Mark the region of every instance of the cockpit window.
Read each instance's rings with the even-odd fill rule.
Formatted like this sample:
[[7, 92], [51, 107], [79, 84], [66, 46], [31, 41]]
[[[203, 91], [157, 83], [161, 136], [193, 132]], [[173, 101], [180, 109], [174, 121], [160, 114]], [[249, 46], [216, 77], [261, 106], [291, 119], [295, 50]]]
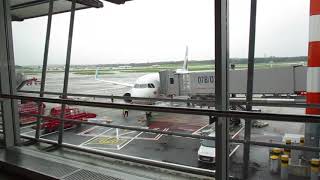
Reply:
[[155, 88], [154, 84], [150, 83], [149, 85], [148, 83], [148, 88]]

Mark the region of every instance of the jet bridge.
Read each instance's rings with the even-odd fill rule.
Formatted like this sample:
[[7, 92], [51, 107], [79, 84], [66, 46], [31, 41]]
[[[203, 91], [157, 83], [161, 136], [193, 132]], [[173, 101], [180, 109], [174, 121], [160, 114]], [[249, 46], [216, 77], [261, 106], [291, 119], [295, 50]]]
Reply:
[[[264, 69], [256, 69], [254, 72], [254, 82], [253, 93], [258, 94], [287, 95], [298, 94], [306, 91], [306, 82], [307, 68], [304, 66], [293, 66], [289, 67], [284, 67]], [[167, 70], [160, 72], [160, 93], [167, 96], [187, 96], [191, 97], [198, 96], [214, 96], [215, 88], [215, 76], [214, 71], [203, 71], [199, 72], [177, 73], [174, 71]], [[229, 70], [229, 92], [232, 94], [246, 94], [247, 74], [247, 69], [242, 70]]]

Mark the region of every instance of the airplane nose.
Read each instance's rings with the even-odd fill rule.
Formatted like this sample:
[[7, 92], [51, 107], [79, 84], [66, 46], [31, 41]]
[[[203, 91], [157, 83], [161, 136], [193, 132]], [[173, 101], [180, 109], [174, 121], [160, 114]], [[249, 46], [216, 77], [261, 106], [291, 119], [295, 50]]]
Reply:
[[133, 91], [132, 93], [132, 97], [143, 97], [144, 95], [144, 93], [140, 91]]
[[148, 89], [141, 89], [133, 91], [131, 95], [133, 96], [131, 97], [142, 97], [147, 98], [145, 97], [150, 97], [154, 96], [156, 92], [151, 91], [149, 90], [148, 92]]

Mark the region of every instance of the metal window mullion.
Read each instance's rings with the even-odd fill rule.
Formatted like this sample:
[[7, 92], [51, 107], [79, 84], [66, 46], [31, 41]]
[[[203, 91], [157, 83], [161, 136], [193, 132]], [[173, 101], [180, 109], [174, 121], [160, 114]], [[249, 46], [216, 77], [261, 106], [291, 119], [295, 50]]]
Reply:
[[[216, 98], [215, 106], [216, 110], [220, 110], [224, 111], [228, 110], [228, 70], [229, 48], [228, 13], [228, 0], [216, 0], [215, 3], [215, 100]], [[229, 142], [228, 144], [229, 137], [228, 128], [229, 120], [225, 117], [218, 117], [215, 123], [216, 139], [216, 179], [223, 180], [229, 179], [229, 175], [228, 171], [229, 167]]]
[[[6, 33], [7, 39], [6, 37], [8, 52], [8, 64], [9, 78], [10, 92], [13, 96], [17, 94], [16, 75], [15, 69], [14, 52], [13, 44], [12, 27], [12, 22], [10, 10], [10, 2], [12, 1], [8, 1], [5, 5], [5, 9], [6, 13], [5, 12], [6, 24]], [[18, 109], [18, 104], [17, 100], [12, 100], [11, 103], [12, 122], [13, 126], [14, 136], [14, 140], [15, 144], [20, 144], [20, 121]]]
[[[247, 80], [247, 84], [246, 105], [246, 110], [251, 112], [252, 108], [253, 85], [254, 81], [254, 72], [255, 50], [255, 44], [256, 22], [256, 16], [257, 0], [251, 0], [251, 6], [250, 21], [249, 44], [248, 61]], [[250, 145], [249, 141], [251, 140], [251, 131], [252, 121], [250, 120], [245, 120], [245, 133], [244, 138], [245, 142], [244, 146], [243, 163], [244, 161], [243, 170], [243, 179], [247, 179], [249, 174], [249, 169], [250, 149]]]
[[[50, 0], [49, 5], [48, 15], [47, 26], [46, 35], [45, 46], [43, 62], [42, 71], [41, 81], [40, 92], [40, 97], [44, 97], [45, 91], [44, 93], [45, 88], [46, 76], [47, 66], [49, 49], [50, 41], [51, 30], [52, 18], [53, 10], [54, 0]], [[41, 118], [37, 118], [36, 128], [36, 132], [35, 137], [37, 141], [40, 137], [40, 128], [42, 119]], [[39, 102], [38, 107], [38, 111], [40, 114], [41, 110], [41, 105]]]
[[[13, 56], [9, 54], [13, 52], [13, 50], [10, 50], [10, 46], [9, 41], [13, 42], [12, 41], [12, 35], [10, 30], [11, 22], [10, 15], [8, 10], [9, 4], [9, 0], [0, 1], [0, 94], [12, 94], [11, 86], [14, 84], [10, 84], [10, 71], [9, 67], [10, 65], [10, 61]], [[3, 127], [5, 144], [6, 147], [10, 147], [15, 145], [14, 119], [13, 114], [14, 116], [13, 105], [14, 100], [10, 99], [4, 99], [2, 103], [1, 103]]]
[[[67, 98], [68, 85], [69, 77], [70, 64], [71, 56], [71, 52], [73, 35], [74, 21], [76, 4], [76, 0], [72, 0], [71, 11], [69, 29], [68, 43], [67, 50], [67, 55], [66, 59], [65, 72], [63, 89], [62, 98], [65, 99]], [[63, 119], [60, 124], [59, 129], [58, 144], [61, 145], [63, 141], [64, 123]], [[60, 117], [63, 118], [65, 114], [65, 110], [66, 104], [63, 103], [61, 107], [61, 112]]]

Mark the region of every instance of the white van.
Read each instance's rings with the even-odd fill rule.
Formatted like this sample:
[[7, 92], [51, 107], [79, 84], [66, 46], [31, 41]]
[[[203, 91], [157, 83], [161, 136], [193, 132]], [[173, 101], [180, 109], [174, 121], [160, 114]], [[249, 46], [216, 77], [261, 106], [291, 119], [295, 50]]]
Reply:
[[[199, 162], [210, 163], [215, 163], [215, 141], [213, 140], [209, 140], [205, 139], [200, 141], [201, 144], [199, 149], [198, 152], [198, 160]], [[215, 132], [213, 132], [208, 135], [210, 137], [215, 137]]]
[[[215, 140], [211, 140], [203, 139], [205, 140], [201, 140], [200, 144], [201, 144], [199, 149], [198, 152], [198, 162], [200, 166], [202, 162], [203, 163], [214, 164], [216, 161], [216, 156], [215, 152], [216, 148], [215, 144]], [[239, 144], [231, 143], [230, 142], [229, 151], [230, 152], [229, 157], [230, 157], [238, 150], [240, 146]], [[207, 136], [211, 137], [215, 137], [215, 131], [210, 128], [210, 129], [202, 131], [201, 134], [202, 135], [210, 134]], [[231, 139], [234, 139], [238, 137], [240, 133], [244, 128], [245, 127], [242, 127], [239, 129], [232, 135]]]

